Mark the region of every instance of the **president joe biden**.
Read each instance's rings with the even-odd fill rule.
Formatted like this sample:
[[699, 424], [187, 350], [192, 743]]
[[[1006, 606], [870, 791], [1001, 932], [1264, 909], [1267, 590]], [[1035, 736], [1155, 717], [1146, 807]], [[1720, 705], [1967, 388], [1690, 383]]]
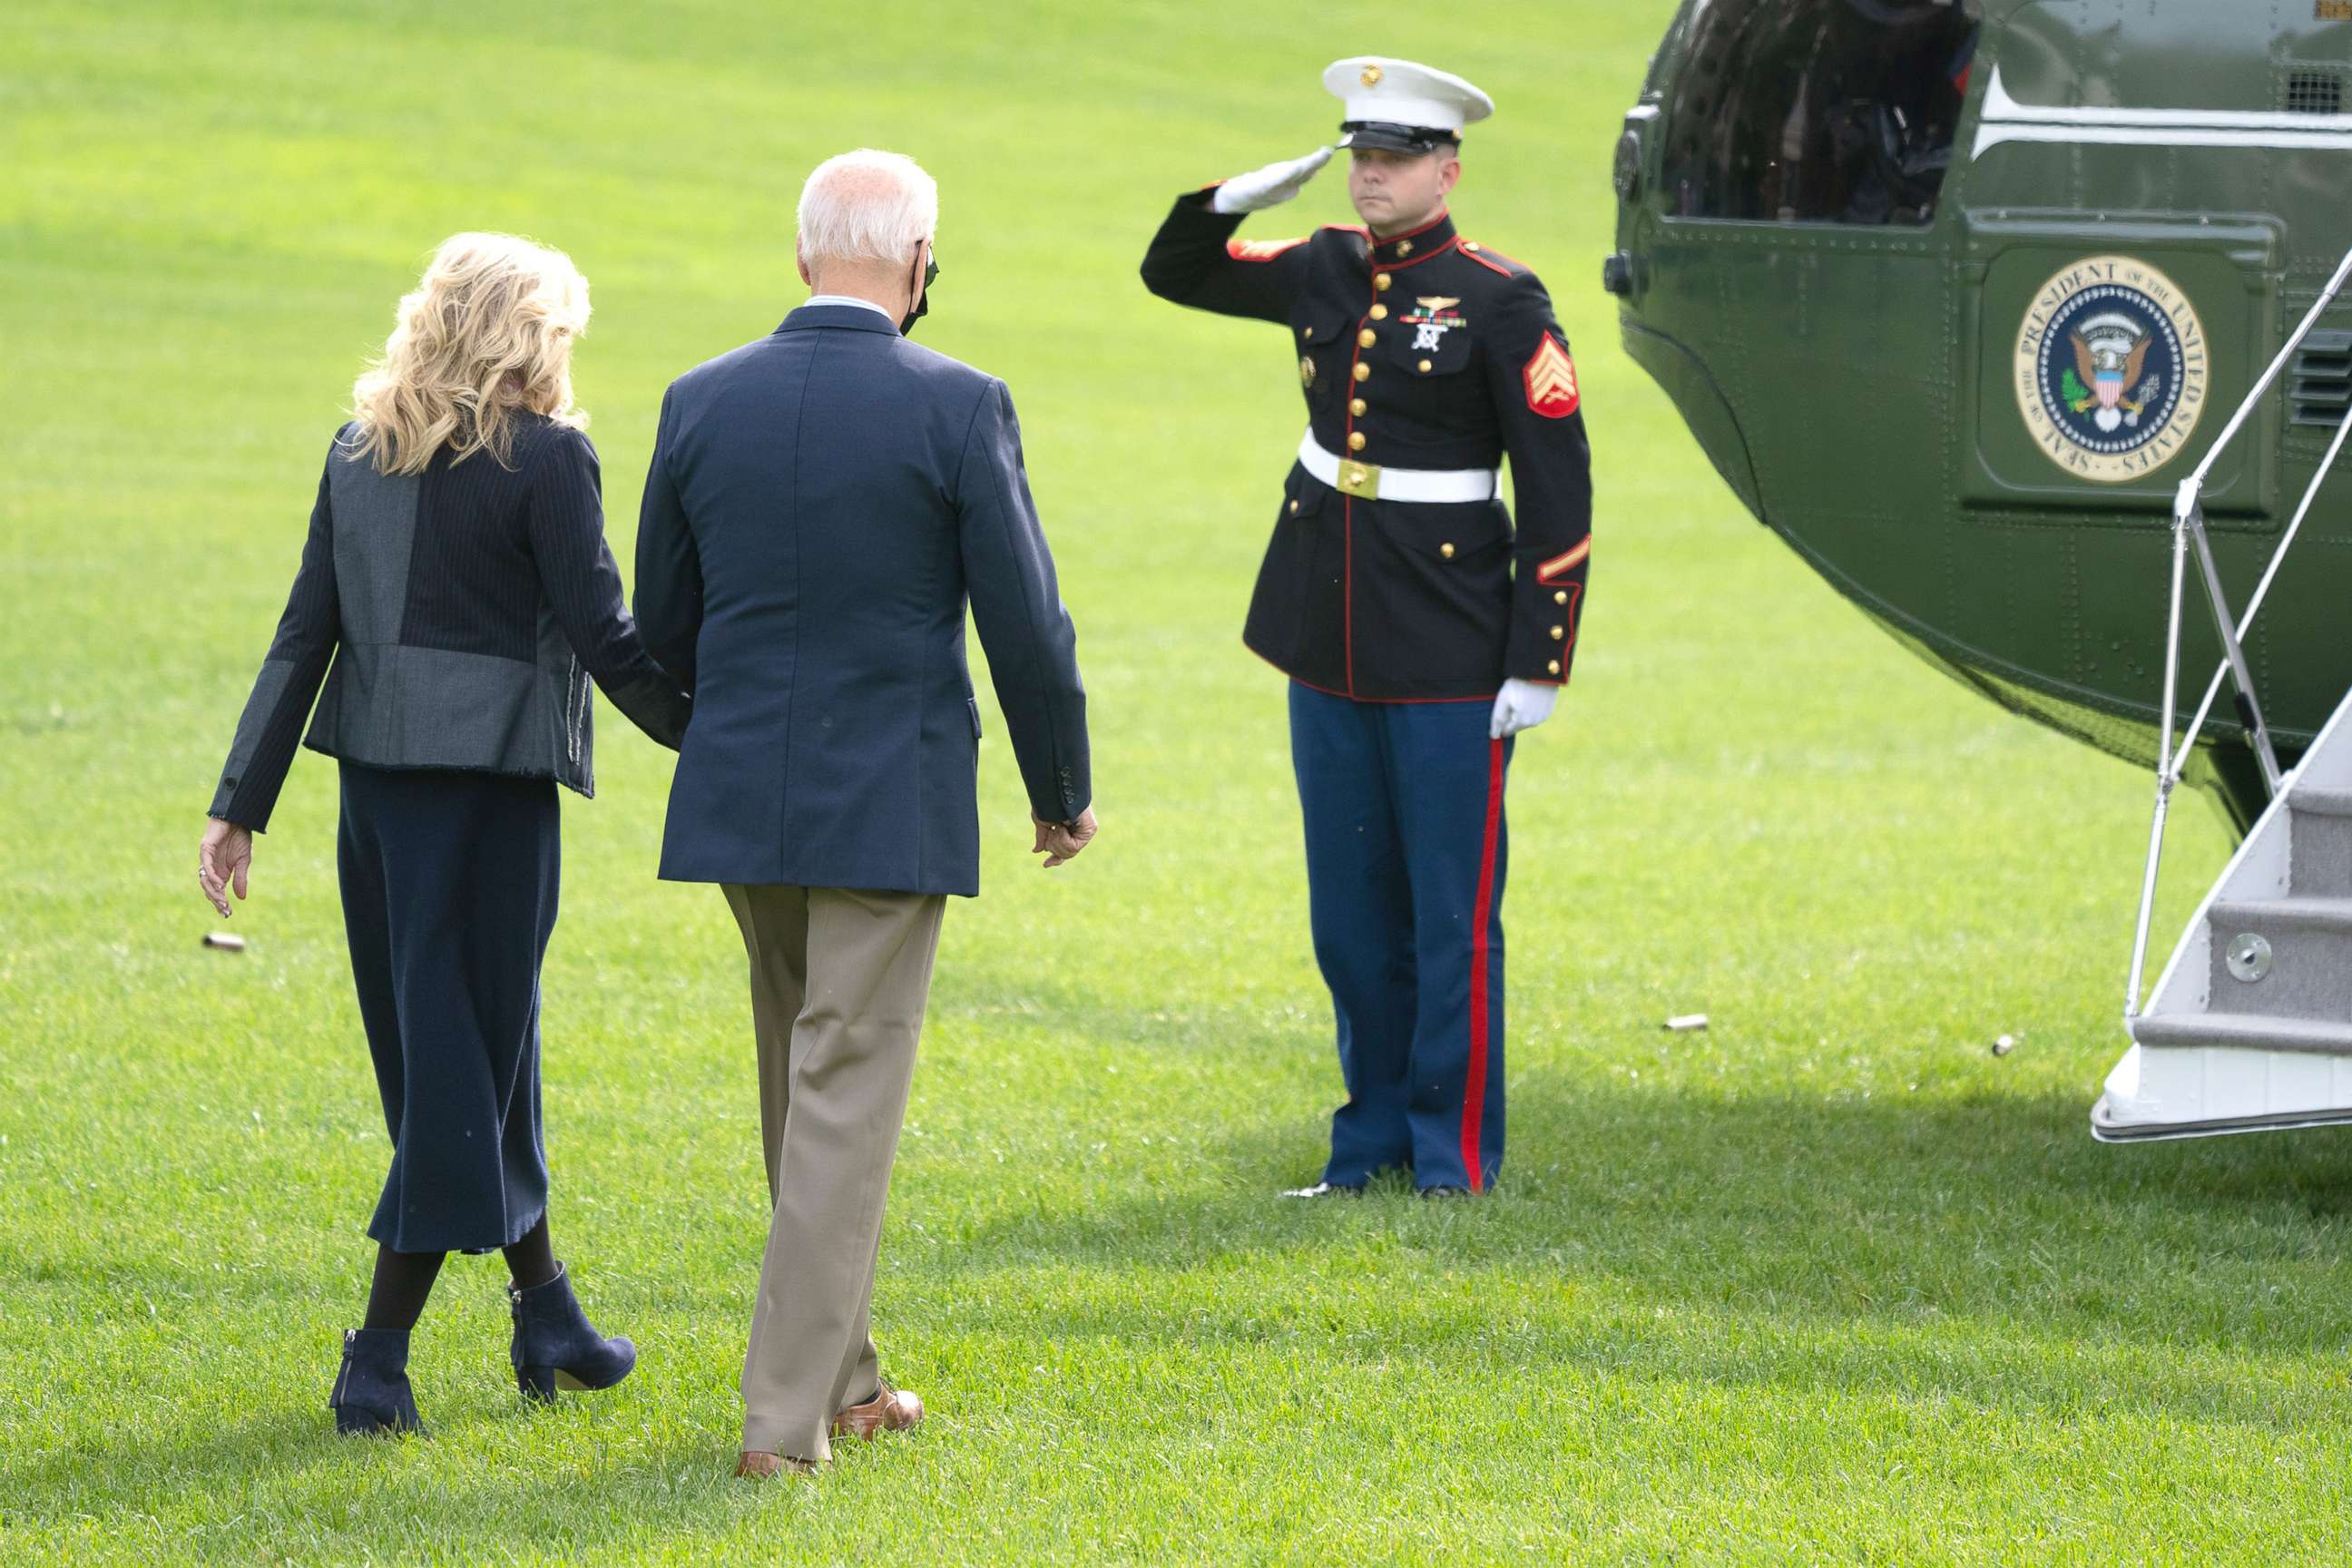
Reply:
[[920, 1401], [883, 1381], [868, 1327], [880, 1226], [947, 896], [978, 893], [979, 830], [975, 782], [982, 720], [964, 658], [967, 607], [978, 627], [1031, 805], [1033, 847], [1054, 868], [1079, 853], [1094, 835], [1088, 738], [1073, 629], [1029, 490], [1013, 404], [1003, 382], [908, 340], [936, 274], [937, 185], [909, 158], [862, 149], [827, 160], [808, 177], [798, 208], [797, 264], [814, 295], [769, 335], [687, 372], [667, 390], [642, 507], [635, 610], [648, 647], [695, 700], [669, 801], [660, 875], [722, 887], [749, 953], [772, 1223], [744, 1363], [741, 1476], [814, 1470], [829, 1458], [831, 1439], [906, 1428], [921, 1418]]

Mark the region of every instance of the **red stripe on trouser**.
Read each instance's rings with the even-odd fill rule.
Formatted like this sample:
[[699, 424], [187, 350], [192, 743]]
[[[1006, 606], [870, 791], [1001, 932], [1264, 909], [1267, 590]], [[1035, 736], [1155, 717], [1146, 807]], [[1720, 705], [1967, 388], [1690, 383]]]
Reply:
[[1474, 922], [1473, 952], [1470, 986], [1469, 1055], [1465, 1079], [1461, 1147], [1471, 1192], [1481, 1192], [1484, 1181], [1480, 1145], [1490, 1027], [1489, 988], [1489, 931], [1504, 786], [1505, 742], [1499, 739], [1490, 741], [1490, 764], [1480, 873]]

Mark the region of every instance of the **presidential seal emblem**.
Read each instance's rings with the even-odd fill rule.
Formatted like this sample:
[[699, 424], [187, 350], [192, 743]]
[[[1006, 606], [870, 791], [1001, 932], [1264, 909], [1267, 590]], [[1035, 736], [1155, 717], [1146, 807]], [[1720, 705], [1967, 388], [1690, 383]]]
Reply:
[[2057, 466], [2089, 481], [2114, 483], [2145, 478], [2182, 452], [2202, 413], [2210, 374], [2209, 349], [2200, 320], [2185, 292], [2161, 270], [2128, 256], [2102, 256], [2084, 258], [2059, 271], [2035, 294], [2018, 336], [2013, 357], [2013, 380], [2021, 415], [2037, 445]]

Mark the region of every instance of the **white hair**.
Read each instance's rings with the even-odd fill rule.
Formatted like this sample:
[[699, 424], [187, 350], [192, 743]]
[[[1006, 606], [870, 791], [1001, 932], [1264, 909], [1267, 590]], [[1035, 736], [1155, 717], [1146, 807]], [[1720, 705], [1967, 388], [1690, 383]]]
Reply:
[[802, 258], [813, 267], [825, 259], [908, 263], [921, 242], [934, 237], [939, 216], [937, 183], [908, 156], [869, 149], [861, 149], [833, 156], [817, 165], [806, 180], [797, 207], [798, 242]]

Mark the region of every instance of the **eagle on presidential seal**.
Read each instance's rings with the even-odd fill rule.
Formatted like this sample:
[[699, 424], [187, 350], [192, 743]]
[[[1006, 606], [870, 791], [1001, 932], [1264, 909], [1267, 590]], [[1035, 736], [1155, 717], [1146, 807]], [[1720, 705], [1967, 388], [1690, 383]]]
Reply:
[[[2093, 317], [2069, 334], [2075, 364], [2066, 375], [2063, 391], [2070, 411], [2079, 415], [2096, 407], [2093, 421], [2102, 432], [2112, 432], [2123, 426], [2137, 426], [2147, 403], [2161, 389], [2154, 384], [2141, 385], [2142, 372], [2154, 338], [2144, 324], [2122, 311], [2107, 311]], [[2140, 395], [2137, 400], [2127, 394], [2134, 389]]]

